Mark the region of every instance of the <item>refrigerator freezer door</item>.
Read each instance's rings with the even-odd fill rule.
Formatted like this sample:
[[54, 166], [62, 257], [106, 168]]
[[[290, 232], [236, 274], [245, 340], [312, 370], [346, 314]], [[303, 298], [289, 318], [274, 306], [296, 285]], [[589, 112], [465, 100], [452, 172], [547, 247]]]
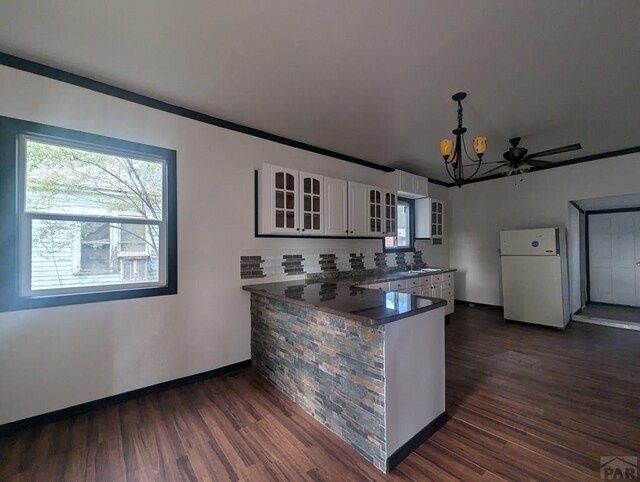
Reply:
[[559, 233], [557, 228], [543, 228], [543, 229], [509, 230], [500, 232], [501, 252], [501, 256], [554, 256], [558, 254], [558, 235]]
[[564, 328], [566, 324], [565, 315], [563, 307], [562, 264], [560, 256], [502, 256], [502, 274], [504, 315], [504, 319], [551, 326], [559, 328]]

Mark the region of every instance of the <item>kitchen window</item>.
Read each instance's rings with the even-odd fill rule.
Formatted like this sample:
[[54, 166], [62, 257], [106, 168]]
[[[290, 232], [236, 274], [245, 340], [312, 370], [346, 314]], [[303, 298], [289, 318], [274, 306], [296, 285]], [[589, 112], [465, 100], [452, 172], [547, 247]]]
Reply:
[[176, 254], [175, 151], [7, 118], [0, 118], [0, 145], [2, 153], [3, 182], [15, 196], [14, 210], [2, 205], [0, 219], [3, 228], [16, 227], [16, 234], [8, 243], [10, 249], [2, 254], [2, 262], [11, 268], [3, 274], [13, 290], [4, 290], [0, 299], [0, 311], [176, 293]]
[[384, 252], [414, 251], [414, 201], [406, 198], [398, 198], [397, 207], [397, 224], [395, 236], [386, 236], [384, 239]]

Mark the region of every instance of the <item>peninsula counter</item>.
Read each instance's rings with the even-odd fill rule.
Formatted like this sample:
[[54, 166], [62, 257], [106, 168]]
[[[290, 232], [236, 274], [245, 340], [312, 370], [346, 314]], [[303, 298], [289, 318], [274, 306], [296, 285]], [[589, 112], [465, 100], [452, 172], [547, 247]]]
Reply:
[[293, 281], [243, 286], [251, 295], [252, 342], [252, 360], [258, 371], [307, 412], [344, 440], [381, 471], [388, 472], [445, 422], [444, 300], [396, 292], [386, 292], [353, 286], [353, 282], [315, 282]]

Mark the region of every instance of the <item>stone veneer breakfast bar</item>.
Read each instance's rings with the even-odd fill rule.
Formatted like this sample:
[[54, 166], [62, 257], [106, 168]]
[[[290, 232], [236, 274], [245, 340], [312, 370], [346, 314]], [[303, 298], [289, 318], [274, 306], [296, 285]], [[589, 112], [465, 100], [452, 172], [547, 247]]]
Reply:
[[293, 281], [244, 286], [251, 294], [252, 342], [252, 360], [258, 371], [307, 412], [344, 440], [380, 470], [388, 472], [445, 422], [444, 318], [445, 301], [403, 293], [378, 291], [354, 286], [347, 282], [317, 282]]

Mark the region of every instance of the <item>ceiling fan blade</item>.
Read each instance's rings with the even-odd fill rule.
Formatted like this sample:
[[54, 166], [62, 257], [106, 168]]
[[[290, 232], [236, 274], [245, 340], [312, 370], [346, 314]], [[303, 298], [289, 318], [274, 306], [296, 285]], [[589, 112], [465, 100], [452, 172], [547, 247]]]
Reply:
[[534, 158], [556, 154], [568, 152], [581, 149], [582, 147], [580, 143], [575, 143], [577, 144], [573, 144], [561, 147], [551, 149], [534, 153], [528, 155], [525, 159], [530, 158]]
[[503, 167], [509, 163], [507, 163], [505, 162], [500, 165], [493, 168], [489, 170], [482, 173], [482, 175], [485, 175], [491, 173], [500, 169], [505, 168]]
[[552, 163], [552, 161], [546, 161], [537, 159], [533, 159], [525, 158], [523, 162], [531, 166], [536, 167], [542, 167]]

